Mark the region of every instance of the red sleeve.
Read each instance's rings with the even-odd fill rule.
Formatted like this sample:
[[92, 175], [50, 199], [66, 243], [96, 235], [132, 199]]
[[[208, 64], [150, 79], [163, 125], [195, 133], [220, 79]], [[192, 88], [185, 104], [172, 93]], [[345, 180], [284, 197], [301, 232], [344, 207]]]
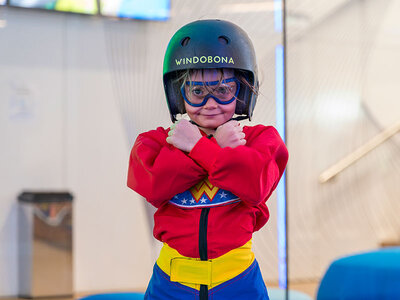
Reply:
[[222, 148], [214, 141], [203, 137], [195, 146], [189, 154], [189, 155], [209, 173], [209, 182], [220, 188], [228, 190], [239, 197], [250, 205], [257, 205], [262, 202], [267, 200], [270, 195], [276, 187], [283, 173], [287, 163], [288, 157], [288, 152], [286, 147], [275, 128], [271, 126], [266, 127], [261, 125], [253, 127], [244, 127], [243, 131], [246, 135], [246, 145], [233, 148], [228, 147]]
[[161, 127], [156, 130], [150, 131], [139, 135], [135, 142], [131, 152], [129, 164], [127, 185], [145, 198], [153, 205], [158, 208], [165, 202], [170, 200], [173, 196], [190, 188], [206, 176], [206, 171], [183, 152], [176, 148], [166, 142], [167, 135], [167, 131]]

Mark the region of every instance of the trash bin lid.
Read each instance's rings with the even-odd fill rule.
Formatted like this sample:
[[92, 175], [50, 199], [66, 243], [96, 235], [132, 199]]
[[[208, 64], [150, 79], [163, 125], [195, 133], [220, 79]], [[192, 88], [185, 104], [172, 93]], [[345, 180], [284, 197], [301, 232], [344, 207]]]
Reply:
[[20, 193], [18, 197], [19, 202], [36, 203], [41, 203], [62, 202], [72, 202], [73, 197], [71, 193], [67, 192], [41, 192], [25, 191], [21, 193]]

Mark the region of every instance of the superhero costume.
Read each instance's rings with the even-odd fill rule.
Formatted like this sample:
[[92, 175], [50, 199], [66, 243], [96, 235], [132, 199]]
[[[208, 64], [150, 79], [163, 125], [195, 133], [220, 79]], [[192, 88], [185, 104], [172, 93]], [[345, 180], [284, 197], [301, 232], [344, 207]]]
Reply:
[[[167, 143], [168, 129], [159, 128], [139, 135], [131, 152], [128, 176], [128, 186], [140, 194], [158, 209], [154, 216], [155, 225], [153, 233], [155, 238], [166, 244], [154, 269], [153, 277], [148, 289], [159, 289], [159, 299], [168, 299], [171, 295], [162, 297], [160, 287], [169, 283], [168, 291], [173, 293], [173, 285], [179, 291], [187, 290], [185, 296], [178, 296], [179, 292], [174, 293], [174, 298], [187, 299], [188, 295], [196, 296], [202, 287], [208, 286], [210, 298], [214, 294], [216, 299], [221, 299], [230, 294], [234, 295], [238, 293], [238, 289], [228, 290], [233, 286], [240, 288], [239, 282], [245, 283], [247, 278], [257, 278], [257, 289], [265, 289], [258, 267], [250, 248], [252, 233], [260, 229], [268, 221], [269, 213], [265, 202], [276, 187], [282, 175], [288, 159], [287, 149], [276, 130], [270, 126], [257, 125], [253, 127], [244, 126], [246, 145], [233, 148], [221, 148], [213, 137], [207, 138], [204, 133], [190, 153], [186, 153]], [[190, 267], [196, 268], [196, 274], [205, 271], [208, 275], [187, 282], [183, 279], [186, 275], [190, 278]], [[245, 263], [237, 267], [226, 277], [218, 275], [227, 273], [226, 267], [243, 258]], [[176, 281], [172, 270], [174, 261], [180, 262], [177, 266], [178, 271]], [[206, 271], [212, 264], [216, 271]], [[223, 290], [222, 294], [216, 297], [218, 289]], [[235, 286], [228, 283], [236, 281]]]

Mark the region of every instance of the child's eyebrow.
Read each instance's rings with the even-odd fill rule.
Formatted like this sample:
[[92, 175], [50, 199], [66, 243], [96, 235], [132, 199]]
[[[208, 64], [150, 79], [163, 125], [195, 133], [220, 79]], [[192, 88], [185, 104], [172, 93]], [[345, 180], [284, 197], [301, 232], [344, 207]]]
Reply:
[[233, 76], [232, 78], [222, 79], [224, 80], [210, 81], [186, 81], [186, 85], [198, 85], [202, 86], [207, 85], [215, 85], [219, 83], [225, 83], [234, 82], [235, 80], [235, 78]]

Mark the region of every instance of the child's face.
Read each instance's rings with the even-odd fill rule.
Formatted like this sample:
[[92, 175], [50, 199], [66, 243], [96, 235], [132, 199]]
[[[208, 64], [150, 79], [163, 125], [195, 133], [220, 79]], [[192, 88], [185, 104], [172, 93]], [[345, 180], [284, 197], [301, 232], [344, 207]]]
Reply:
[[[234, 114], [236, 106], [236, 99], [228, 104], [219, 104], [211, 96], [203, 106], [197, 107], [187, 104], [189, 103], [184, 102], [186, 111], [191, 120], [193, 121], [201, 127], [209, 129], [215, 129], [226, 122], [231, 119]], [[204, 69], [204, 72], [195, 72], [190, 76], [191, 81], [198, 81], [202, 82], [219, 81], [221, 78], [221, 74], [218, 70], [214, 69]], [[226, 79], [234, 77], [234, 71], [230, 69], [224, 69], [223, 75], [222, 79]]]

